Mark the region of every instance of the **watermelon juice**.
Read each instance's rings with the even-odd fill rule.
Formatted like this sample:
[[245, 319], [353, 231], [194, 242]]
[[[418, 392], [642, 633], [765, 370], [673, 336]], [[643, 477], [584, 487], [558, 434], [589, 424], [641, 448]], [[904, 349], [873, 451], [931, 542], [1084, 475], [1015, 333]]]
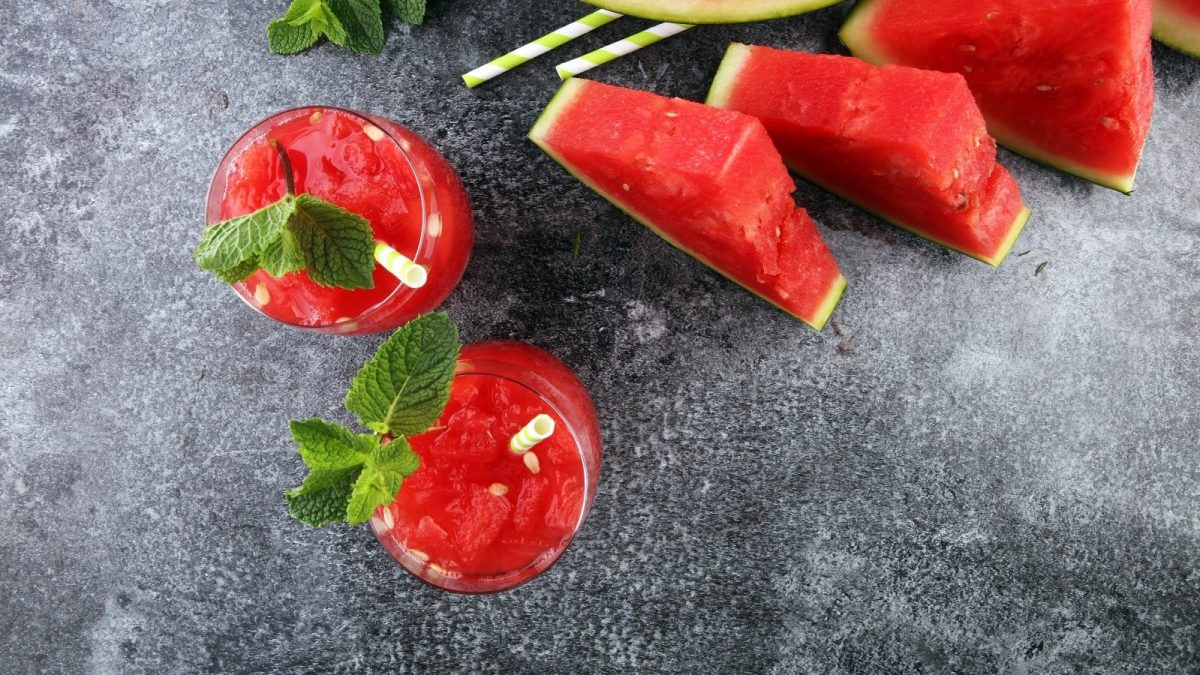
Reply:
[[[408, 572], [440, 588], [465, 593], [484, 593], [509, 589], [534, 578], [557, 560], [579, 529], [594, 500], [601, 458], [599, 425], [589, 396], [575, 375], [553, 356], [528, 344], [513, 342], [484, 342], [462, 348], [446, 409], [430, 431], [408, 439], [422, 466], [405, 480], [394, 503], [378, 509], [370, 521], [382, 545]], [[554, 433], [524, 454], [509, 450], [509, 440], [538, 414], [548, 415], [555, 421]]]
[[227, 151], [215, 174], [209, 190], [206, 219], [209, 224], [250, 213], [280, 199], [287, 191], [285, 172], [273, 141], [285, 150], [293, 168], [296, 192], [316, 195], [369, 220], [374, 236], [428, 270], [428, 282], [418, 290], [401, 284], [379, 265], [375, 268], [373, 289], [353, 289], [319, 286], [303, 270], [276, 278], [260, 269], [233, 288], [254, 309], [287, 325], [329, 333], [358, 334], [390, 330], [438, 306], [457, 284], [468, 260], [473, 240], [473, 222], [467, 194], [454, 170], [432, 146], [408, 129], [388, 120], [354, 111], [330, 107], [304, 107], [278, 113], [251, 128]]

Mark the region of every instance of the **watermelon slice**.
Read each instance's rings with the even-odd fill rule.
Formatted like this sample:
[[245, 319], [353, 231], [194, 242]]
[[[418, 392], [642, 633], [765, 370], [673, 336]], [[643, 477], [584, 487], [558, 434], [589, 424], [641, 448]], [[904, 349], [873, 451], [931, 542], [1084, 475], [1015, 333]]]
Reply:
[[529, 134], [530, 139], [589, 187], [673, 244], [763, 298], [820, 331], [837, 303], [847, 283], [810, 218], [790, 198], [795, 186], [761, 123], [753, 117], [696, 103], [575, 78], [565, 82]]
[[740, 111], [760, 118], [787, 163], [796, 173], [901, 227], [995, 266], [1003, 261], [1029, 216], [1013, 177], [995, 161], [996, 148], [964, 79], [959, 75], [895, 66], [876, 67], [857, 58], [786, 51], [731, 44], [707, 98], [710, 105]]
[[855, 54], [875, 63], [894, 63], [964, 75], [995, 139], [1014, 151], [1099, 184], [1127, 193], [1133, 191], [1134, 177], [1149, 127], [1153, 104], [1153, 77], [1149, 39], [1151, 20], [1150, 0], [861, 0], [841, 30], [841, 39]]
[[1193, 56], [1200, 57], [1200, 0], [1153, 0], [1153, 37], [1161, 42]]
[[694, 24], [731, 23], [755, 21], [785, 17], [809, 12], [836, 4], [843, 0], [583, 0], [590, 4], [623, 14], [661, 21], [670, 21]]

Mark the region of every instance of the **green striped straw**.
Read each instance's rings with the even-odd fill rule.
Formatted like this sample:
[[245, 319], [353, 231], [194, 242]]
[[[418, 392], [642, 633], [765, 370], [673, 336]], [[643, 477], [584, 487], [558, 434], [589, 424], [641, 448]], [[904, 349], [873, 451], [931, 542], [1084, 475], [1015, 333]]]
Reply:
[[381, 241], [376, 240], [375, 244], [374, 255], [375, 260], [404, 285], [414, 289], [423, 287], [427, 281], [427, 270], [385, 243]]
[[694, 25], [667, 22], [656, 25], [646, 30], [562, 64], [558, 65], [556, 69], [560, 77], [564, 80], [610, 62], [624, 55], [628, 54], [694, 27]]
[[510, 451], [515, 454], [523, 454], [539, 443], [552, 435], [555, 429], [555, 420], [547, 414], [540, 414], [535, 417], [510, 439], [509, 446]]
[[623, 16], [608, 10], [599, 10], [552, 32], [462, 76], [464, 81], [469, 88], [473, 88], [595, 29], [605, 25]]

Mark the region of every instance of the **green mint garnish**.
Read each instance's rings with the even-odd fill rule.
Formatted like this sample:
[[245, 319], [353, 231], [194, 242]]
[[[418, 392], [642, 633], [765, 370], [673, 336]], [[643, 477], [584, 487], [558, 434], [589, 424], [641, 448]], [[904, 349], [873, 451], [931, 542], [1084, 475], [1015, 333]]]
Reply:
[[315, 283], [325, 286], [336, 286], [349, 289], [374, 287], [374, 240], [372, 228], [366, 219], [311, 194], [295, 195], [291, 167], [284, 151], [276, 145], [283, 163], [288, 192], [283, 198], [250, 214], [217, 223], [206, 229], [193, 255], [200, 268], [214, 273], [219, 280], [229, 284], [240, 282], [260, 268], [277, 277], [304, 269]]
[[399, 436], [409, 436], [424, 432], [437, 420], [449, 399], [450, 385], [460, 349], [458, 329], [444, 313], [426, 315], [412, 322], [392, 336], [364, 366], [355, 377], [346, 396], [345, 405], [367, 427], [377, 432]]
[[314, 527], [340, 521], [354, 526], [370, 519], [376, 508], [393, 502], [403, 483], [420, 465], [419, 456], [412, 451], [405, 437], [426, 432], [444, 410], [460, 348], [457, 328], [443, 312], [420, 317], [394, 333], [355, 377], [345, 404], [376, 434], [358, 434], [338, 424], [317, 419], [290, 422], [291, 433], [303, 461], [311, 471], [301, 486], [285, 492], [291, 516]]
[[340, 44], [346, 41], [347, 37], [346, 29], [325, 0], [294, 0], [283, 17], [270, 22], [268, 26], [268, 38], [270, 50], [278, 54], [288, 54], [300, 52], [314, 45], [320, 37], [327, 36], [333, 43]]
[[391, 14], [412, 25], [418, 25], [422, 24], [425, 16], [426, 6], [426, 0], [386, 0], [388, 9]]
[[[336, 44], [356, 52], [377, 54], [382, 51], [386, 38], [383, 26], [381, 0], [294, 0], [284, 16], [268, 24], [268, 41], [271, 52], [278, 54], [291, 54], [306, 50], [313, 45], [323, 36]], [[424, 18], [425, 0], [385, 0], [390, 13], [411, 24], [420, 24]]]

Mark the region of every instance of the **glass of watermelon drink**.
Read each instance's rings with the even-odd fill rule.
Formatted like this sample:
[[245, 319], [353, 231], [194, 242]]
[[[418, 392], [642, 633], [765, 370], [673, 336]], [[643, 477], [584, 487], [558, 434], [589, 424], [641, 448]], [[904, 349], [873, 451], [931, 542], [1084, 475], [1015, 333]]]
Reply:
[[454, 169], [432, 146], [408, 129], [389, 120], [352, 110], [321, 106], [308, 106], [277, 113], [249, 129], [226, 153], [215, 172], [208, 195], [206, 219], [209, 224], [248, 214], [281, 198], [287, 191], [284, 169], [272, 140], [285, 150], [293, 168], [296, 193], [310, 193], [366, 218], [378, 239], [428, 270], [428, 282], [417, 289], [402, 284], [381, 266], [376, 266], [372, 289], [349, 289], [317, 285], [303, 270], [275, 278], [260, 268], [233, 288], [256, 311], [288, 325], [327, 333], [360, 334], [392, 329], [438, 306], [459, 282], [473, 243], [473, 221], [468, 197]]
[[[463, 347], [451, 386], [450, 401], [431, 431], [407, 439], [422, 461], [419, 469], [405, 480], [394, 503], [378, 508], [370, 523], [383, 546], [412, 575], [439, 588], [462, 593], [487, 593], [510, 589], [528, 581], [550, 567], [569, 545], [590, 509], [595, 496], [601, 461], [600, 431], [591, 399], [577, 377], [552, 355], [522, 342], [492, 341]], [[510, 439], [537, 415], [547, 415], [555, 421], [553, 434], [520, 455], [509, 448]]]

